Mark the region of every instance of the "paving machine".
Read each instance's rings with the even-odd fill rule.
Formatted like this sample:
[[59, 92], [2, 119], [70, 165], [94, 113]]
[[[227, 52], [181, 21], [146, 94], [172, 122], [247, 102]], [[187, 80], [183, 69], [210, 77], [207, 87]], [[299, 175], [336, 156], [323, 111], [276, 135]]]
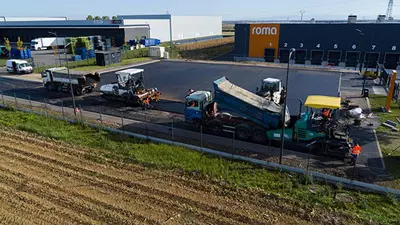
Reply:
[[116, 72], [117, 82], [110, 84], [103, 85], [99, 88], [105, 98], [119, 100], [124, 101], [129, 104], [148, 104], [152, 101], [158, 101], [161, 94], [157, 88], [145, 88], [144, 85], [144, 75], [143, 77], [144, 69], [129, 69]]

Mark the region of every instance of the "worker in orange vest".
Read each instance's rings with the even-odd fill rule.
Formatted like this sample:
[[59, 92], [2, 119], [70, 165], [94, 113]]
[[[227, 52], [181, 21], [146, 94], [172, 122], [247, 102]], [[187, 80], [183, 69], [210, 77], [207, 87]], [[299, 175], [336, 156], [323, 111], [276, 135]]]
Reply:
[[357, 142], [354, 147], [350, 150], [352, 150], [352, 163], [354, 166], [357, 160], [358, 155], [360, 154], [362, 149], [360, 145]]

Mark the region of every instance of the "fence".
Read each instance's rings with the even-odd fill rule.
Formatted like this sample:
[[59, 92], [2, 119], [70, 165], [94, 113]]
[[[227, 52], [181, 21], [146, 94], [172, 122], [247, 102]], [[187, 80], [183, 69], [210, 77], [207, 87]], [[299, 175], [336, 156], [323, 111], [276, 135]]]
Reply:
[[[234, 132], [227, 133], [225, 137], [211, 135], [202, 128], [201, 126], [199, 132], [190, 131], [183, 128], [181, 118], [173, 117], [169, 120], [160, 121], [160, 117], [158, 111], [152, 114], [151, 111], [142, 111], [133, 115], [129, 115], [129, 111], [125, 112], [112, 111], [99, 107], [95, 107], [100, 110], [94, 112], [84, 110], [82, 106], [78, 105], [76, 109], [70, 107], [71, 103], [62, 101], [56, 104], [52, 104], [48, 99], [42, 99], [40, 103], [36, 97], [34, 102], [31, 96], [23, 96], [15, 94], [13, 96], [5, 95], [0, 91], [1, 99], [0, 106], [5, 107], [12, 107], [22, 111], [29, 112], [58, 119], [67, 121], [73, 123], [80, 123], [101, 130], [101, 129], [152, 141], [186, 147], [198, 151], [233, 159], [241, 160], [271, 168], [276, 169], [303, 174], [322, 181], [335, 184], [340, 183], [345, 187], [382, 193], [391, 193], [400, 196], [400, 191], [360, 182], [353, 179], [356, 171], [356, 166], [346, 167], [344, 171], [337, 171], [341, 163], [333, 161], [329, 161], [329, 166], [321, 166], [323, 162], [320, 157], [315, 157], [309, 153], [301, 153], [284, 150], [284, 165], [277, 164], [279, 152], [278, 148], [273, 147], [273, 143], [270, 142], [266, 145], [261, 145], [240, 141], [235, 139]], [[349, 174], [349, 179], [331, 176], [346, 172]], [[367, 168], [357, 166], [357, 170], [363, 170]], [[135, 116], [135, 120], [131, 119]]]

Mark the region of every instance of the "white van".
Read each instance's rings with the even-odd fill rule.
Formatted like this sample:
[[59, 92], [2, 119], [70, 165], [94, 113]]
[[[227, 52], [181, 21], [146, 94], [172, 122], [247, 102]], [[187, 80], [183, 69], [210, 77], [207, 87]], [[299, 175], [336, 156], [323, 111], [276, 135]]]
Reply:
[[6, 66], [7, 70], [9, 73], [26, 74], [31, 73], [33, 72], [33, 68], [27, 61], [23, 60], [12, 59], [6, 61]]

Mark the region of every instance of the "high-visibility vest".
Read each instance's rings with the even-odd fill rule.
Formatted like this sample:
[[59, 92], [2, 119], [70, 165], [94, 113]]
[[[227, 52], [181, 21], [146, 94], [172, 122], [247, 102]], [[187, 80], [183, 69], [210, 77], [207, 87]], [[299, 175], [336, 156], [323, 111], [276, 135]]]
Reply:
[[357, 145], [353, 147], [352, 150], [352, 154], [355, 155], [359, 155], [361, 151], [361, 146], [359, 145]]

